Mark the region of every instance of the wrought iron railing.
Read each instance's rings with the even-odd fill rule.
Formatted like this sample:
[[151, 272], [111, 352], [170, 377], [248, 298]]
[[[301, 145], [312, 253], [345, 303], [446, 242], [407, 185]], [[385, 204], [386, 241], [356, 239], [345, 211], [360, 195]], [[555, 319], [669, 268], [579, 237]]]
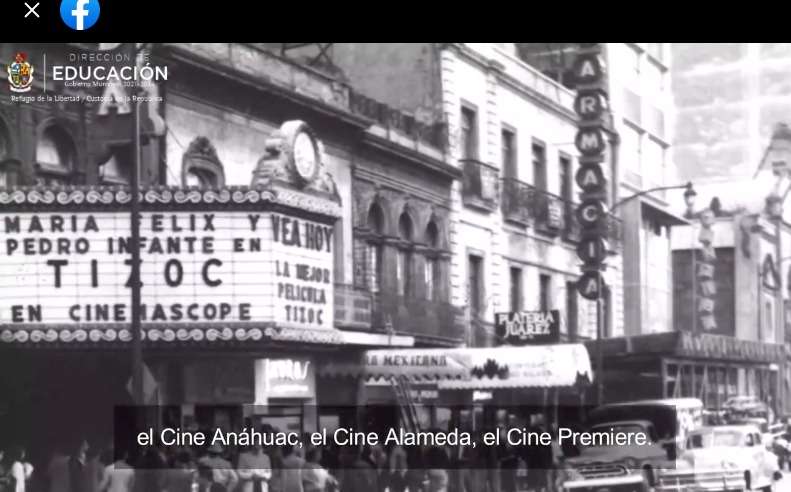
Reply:
[[463, 169], [463, 179], [462, 198], [465, 205], [490, 211], [496, 210], [499, 192], [499, 173], [498, 169], [475, 159], [461, 159], [460, 163]]
[[[564, 220], [563, 237], [567, 241], [575, 243], [581, 239], [582, 230], [576, 215], [576, 209], [579, 204], [564, 200], [563, 205]], [[609, 213], [607, 221], [607, 239], [612, 249], [619, 248], [623, 241], [623, 221], [619, 218]]]
[[388, 293], [381, 292], [372, 294], [373, 303], [372, 320], [372, 329], [414, 336], [444, 339], [456, 342], [460, 342], [464, 340], [466, 333], [466, 328], [462, 309], [447, 302], [430, 300], [396, 295]]
[[534, 193], [534, 198], [531, 204], [531, 214], [534, 218], [534, 227], [536, 231], [549, 235], [555, 236], [564, 230], [565, 218], [565, 208], [564, 201], [558, 196], [545, 191], [536, 189]]
[[576, 216], [576, 209], [577, 205], [571, 201], [567, 200], [563, 200], [564, 223], [564, 227], [562, 232], [562, 236], [564, 240], [575, 243], [581, 239], [581, 226]]
[[503, 178], [502, 185], [501, 205], [505, 220], [527, 225], [531, 222], [531, 217], [530, 213], [531, 209], [530, 205], [534, 194], [534, 188], [533, 186], [513, 178]]
[[463, 310], [447, 302], [408, 297], [382, 292], [377, 292], [342, 284], [335, 284], [335, 325], [341, 328], [442, 339], [459, 343], [466, 337], [466, 324]]

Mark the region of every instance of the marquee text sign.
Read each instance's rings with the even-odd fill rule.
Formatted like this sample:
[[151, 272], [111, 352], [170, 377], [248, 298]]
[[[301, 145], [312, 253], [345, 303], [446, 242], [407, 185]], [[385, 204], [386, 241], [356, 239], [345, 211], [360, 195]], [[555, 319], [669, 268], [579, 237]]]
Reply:
[[[283, 327], [333, 328], [333, 226], [274, 211], [226, 210], [208, 211], [165, 211], [143, 211], [140, 231], [142, 298], [142, 323], [273, 323]], [[0, 213], [0, 325], [22, 327], [33, 324], [58, 325], [84, 325], [131, 322], [130, 295], [131, 247], [129, 214], [123, 211], [59, 212], [39, 213]]]

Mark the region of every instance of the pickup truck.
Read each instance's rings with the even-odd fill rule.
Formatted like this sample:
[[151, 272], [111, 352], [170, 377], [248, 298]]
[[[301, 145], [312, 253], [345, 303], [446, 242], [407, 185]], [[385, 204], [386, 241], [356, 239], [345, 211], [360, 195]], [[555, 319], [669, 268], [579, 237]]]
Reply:
[[[579, 455], [566, 460], [566, 466], [573, 470], [569, 475], [577, 479], [589, 480], [595, 478], [601, 478], [617, 476], [616, 472], [623, 476], [632, 475], [630, 480], [634, 481], [636, 476], [638, 481], [653, 487], [655, 476], [655, 470], [662, 468], [673, 468], [674, 464], [672, 452], [668, 452], [667, 445], [659, 441], [652, 423], [645, 420], [627, 420], [600, 424], [592, 426], [589, 430], [593, 432], [643, 433], [648, 436], [650, 442], [646, 445], [616, 445], [584, 446], [578, 447]], [[583, 484], [567, 483], [563, 485], [567, 488], [576, 488]]]

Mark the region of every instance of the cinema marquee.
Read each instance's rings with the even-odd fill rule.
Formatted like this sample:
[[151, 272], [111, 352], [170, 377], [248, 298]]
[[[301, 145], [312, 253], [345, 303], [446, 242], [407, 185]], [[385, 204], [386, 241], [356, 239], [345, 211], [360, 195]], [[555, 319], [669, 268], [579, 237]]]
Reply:
[[[298, 186], [289, 186], [282, 173], [266, 173], [274, 168], [287, 170], [289, 156], [272, 153], [258, 165], [253, 185], [213, 190], [156, 187], [141, 192], [141, 312], [142, 338], [147, 342], [237, 340], [308, 336], [331, 339], [334, 335], [334, 224], [342, 209], [332, 193], [311, 187], [323, 175], [302, 161], [300, 170], [308, 177]], [[0, 335], [0, 341], [7, 343], [83, 342], [125, 342], [131, 340], [130, 276], [132, 247], [128, 206], [131, 198], [127, 189], [110, 187], [74, 188], [56, 190], [33, 188], [0, 191]], [[292, 134], [302, 130], [294, 125]]]

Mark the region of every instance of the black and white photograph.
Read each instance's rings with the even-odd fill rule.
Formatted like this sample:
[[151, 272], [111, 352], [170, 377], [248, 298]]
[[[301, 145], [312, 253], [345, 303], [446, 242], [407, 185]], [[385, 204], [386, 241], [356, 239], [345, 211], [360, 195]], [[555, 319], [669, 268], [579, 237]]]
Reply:
[[[4, 80], [0, 89], [0, 492], [791, 492], [791, 43], [2, 43], [0, 49]], [[19, 22], [50, 22], [82, 39], [114, 14], [107, 1], [62, 0], [59, 10], [28, 1]]]

